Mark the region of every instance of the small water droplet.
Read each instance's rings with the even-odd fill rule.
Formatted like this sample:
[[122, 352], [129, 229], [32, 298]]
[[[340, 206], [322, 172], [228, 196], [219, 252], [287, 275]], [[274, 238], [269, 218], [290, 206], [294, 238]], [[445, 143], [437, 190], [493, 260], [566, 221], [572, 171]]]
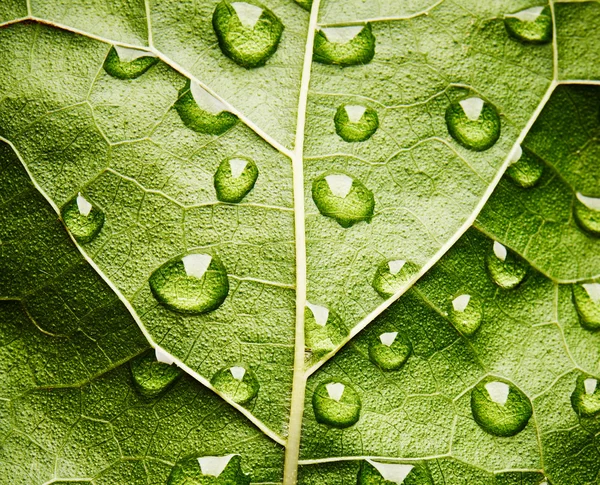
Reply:
[[372, 285], [379, 295], [386, 299], [391, 297], [407, 285], [411, 278], [418, 272], [419, 268], [415, 264], [402, 260], [390, 260], [382, 263], [377, 269], [373, 280]]
[[539, 181], [544, 169], [544, 164], [536, 155], [526, 148], [522, 148], [520, 157], [508, 166], [506, 173], [508, 176], [514, 183], [523, 188], [530, 188], [536, 185], [538, 181]]
[[320, 176], [313, 181], [312, 188], [312, 197], [319, 211], [325, 216], [335, 219], [342, 227], [347, 228], [360, 221], [370, 222], [374, 211], [374, 197], [372, 192], [356, 179], [346, 174], [329, 172]]
[[254, 161], [247, 158], [239, 157], [233, 157], [223, 160], [220, 164], [214, 176], [214, 184], [218, 200], [231, 203], [238, 203], [252, 190], [258, 177], [258, 169]]
[[180, 369], [174, 366], [157, 361], [154, 350], [150, 350], [131, 360], [130, 365], [131, 374], [135, 385], [140, 394], [147, 398], [153, 398], [164, 392], [171, 387], [182, 373]]
[[586, 196], [578, 192], [576, 198], [573, 211], [575, 219], [580, 227], [585, 231], [595, 236], [600, 236], [600, 198]]
[[463, 146], [469, 149], [477, 151], [483, 151], [488, 149], [495, 144], [500, 135], [501, 127], [500, 119], [495, 107], [477, 97], [470, 97], [457, 102], [451, 103], [446, 110], [445, 117], [448, 131], [453, 138]]
[[196, 83], [189, 80], [179, 93], [179, 97], [174, 106], [184, 124], [189, 128], [199, 133], [214, 135], [220, 135], [235, 126], [238, 121], [237, 116], [226, 110], [226, 106]]
[[318, 358], [326, 354], [335, 349], [337, 345], [341, 343], [348, 333], [347, 329], [339, 317], [324, 306], [314, 304], [307, 301], [305, 311], [305, 346], [310, 349], [314, 356]]
[[453, 299], [452, 303], [448, 312], [449, 319], [457, 330], [463, 335], [469, 337], [473, 335], [479, 328], [483, 319], [483, 307], [478, 299], [466, 294], [462, 294]]
[[422, 464], [416, 463], [407, 464], [395, 463], [382, 463], [368, 459], [361, 462], [357, 481], [357, 485], [388, 485], [391, 483], [397, 485], [432, 485], [432, 480], [428, 471]]
[[581, 326], [588, 330], [593, 331], [600, 330], [600, 283], [586, 283], [582, 284], [576, 284], [572, 285], [573, 300], [578, 313]]
[[294, 0], [296, 3], [306, 10], [310, 12], [312, 5], [313, 0]]
[[313, 60], [320, 63], [327, 64], [334, 64], [344, 66], [349, 66], [369, 63], [374, 58], [376, 40], [372, 32], [371, 25], [367, 24], [363, 26], [353, 26], [322, 28], [316, 32], [314, 43], [314, 49]]
[[106, 58], [103, 66], [105, 71], [110, 75], [119, 79], [133, 79], [139, 77], [159, 61], [155, 54], [147, 51], [117, 46], [113, 46], [110, 50]]
[[341, 105], [338, 108], [334, 117], [334, 121], [336, 133], [346, 142], [361, 142], [367, 140], [375, 133], [379, 126], [379, 121], [377, 113], [374, 109], [358, 105]]
[[578, 415], [585, 417], [592, 417], [600, 415], [600, 381], [594, 377], [583, 373], [578, 376], [575, 388], [571, 396], [571, 403], [574, 410]]
[[102, 210], [92, 204], [80, 193], [64, 205], [61, 211], [61, 216], [68, 230], [78, 242], [83, 244], [91, 242], [100, 233], [105, 221], [105, 216]]
[[523, 430], [527, 424], [532, 414], [532, 406], [526, 395], [513, 384], [503, 379], [492, 377], [486, 377], [475, 386], [471, 394], [471, 408], [474, 419], [483, 430], [492, 435], [505, 437], [513, 436]]
[[211, 382], [214, 387], [224, 395], [228, 397], [235, 402], [241, 404], [245, 404], [252, 400], [258, 393], [260, 386], [256, 374], [249, 367], [242, 365], [235, 365], [233, 366], [224, 368], [220, 370], [212, 377]]
[[191, 456], [183, 459], [174, 466], [167, 481], [167, 485], [249, 485], [251, 480], [250, 475], [246, 475], [241, 467], [242, 459], [240, 455], [234, 454], [222, 456]]
[[542, 44], [550, 42], [552, 38], [552, 22], [551, 13], [549, 7], [540, 7], [529, 8], [513, 14], [506, 15], [504, 20], [505, 28], [510, 36], [524, 43]]
[[372, 340], [368, 351], [371, 362], [380, 368], [385, 371], [392, 371], [399, 370], [405, 364], [412, 352], [412, 344], [405, 334], [401, 332], [394, 331], [380, 334], [378, 338]]
[[185, 256], [179, 256], [165, 263], [153, 272], [149, 280], [151, 290], [155, 298], [166, 307], [172, 310], [184, 313], [199, 314], [215, 310], [223, 303], [229, 291], [229, 282], [226, 270], [220, 260], [215, 256], [203, 253], [191, 253]]
[[224, 55], [239, 65], [248, 69], [263, 66], [272, 55], [276, 52], [284, 27], [278, 17], [270, 10], [261, 4], [252, 0], [238, 1], [224, 0], [217, 5], [213, 13], [212, 22], [220, 47]]
[[491, 279], [500, 287], [504, 289], [513, 289], [523, 281], [527, 274], [529, 266], [522, 258], [513, 252], [508, 250], [501, 244], [494, 240], [492, 251], [491, 249], [486, 256], [486, 266]]
[[318, 385], [315, 390], [312, 399], [313, 409], [317, 422], [337, 428], [346, 428], [355, 424], [358, 420], [360, 416], [361, 404], [361, 399], [352, 386], [346, 383], [337, 381], [327, 381]]

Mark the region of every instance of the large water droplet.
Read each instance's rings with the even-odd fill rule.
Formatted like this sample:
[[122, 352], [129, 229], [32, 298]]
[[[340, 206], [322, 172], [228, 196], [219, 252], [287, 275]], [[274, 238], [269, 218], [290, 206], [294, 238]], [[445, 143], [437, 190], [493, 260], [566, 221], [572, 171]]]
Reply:
[[513, 182], [523, 188], [529, 188], [535, 186], [539, 180], [544, 170], [544, 164], [538, 157], [526, 148], [522, 148], [520, 151], [520, 156], [512, 163], [508, 166], [506, 173]]
[[313, 409], [317, 422], [337, 428], [346, 428], [355, 424], [358, 420], [360, 416], [361, 404], [361, 399], [355, 390], [348, 384], [337, 381], [327, 381], [318, 385], [315, 390], [312, 399]]
[[375, 133], [379, 126], [379, 121], [377, 113], [374, 109], [358, 105], [341, 105], [337, 110], [334, 119], [336, 132], [345, 142], [361, 142], [367, 140]]
[[572, 286], [573, 298], [575, 306], [579, 315], [579, 319], [581, 324], [585, 329], [593, 331], [600, 330], [600, 283], [586, 283], [582, 284], [575, 284]]
[[221, 135], [234, 126], [238, 121], [237, 116], [226, 110], [226, 106], [196, 83], [188, 81], [185, 86], [179, 93], [179, 97], [174, 106], [183, 122], [189, 128], [200, 133], [214, 135]]
[[242, 365], [236, 365], [224, 368], [220, 370], [212, 377], [211, 382], [214, 387], [224, 395], [228, 397], [236, 403], [243, 404], [247, 403], [257, 395], [260, 387], [256, 374], [249, 367]]
[[92, 204], [80, 193], [64, 205], [61, 211], [61, 217], [69, 231], [77, 241], [83, 244], [91, 242], [100, 232], [104, 224], [105, 216], [102, 210]]
[[122, 47], [120, 46], [113, 46], [110, 50], [104, 63], [104, 70], [110, 75], [119, 79], [133, 79], [138, 77], [144, 73], [159, 61], [156, 55], [150, 52], [142, 50]]
[[370, 222], [373, 215], [375, 203], [373, 193], [358, 180], [348, 175], [341, 173], [330, 172], [320, 176], [313, 181], [312, 188], [312, 197], [321, 214], [334, 219], [343, 227], [347, 228], [360, 221]]
[[233, 157], [223, 160], [220, 164], [214, 176], [214, 184], [218, 200], [231, 203], [238, 203], [251, 191], [258, 177], [258, 169], [255, 163], [251, 159], [240, 157]]
[[471, 408], [474, 419], [483, 430], [492, 435], [506, 437], [515, 435], [524, 429], [532, 414], [532, 406], [526, 395], [513, 384], [503, 379], [492, 377], [486, 377], [476, 385], [471, 394]]
[[571, 396], [572, 407], [578, 415], [585, 417], [592, 417], [600, 415], [600, 381], [595, 377], [585, 374], [580, 374], [577, 379], [575, 388]]
[[242, 459], [240, 455], [235, 455], [231, 454], [222, 456], [194, 456], [188, 457], [178, 462], [173, 468], [167, 482], [167, 485], [249, 485], [251, 480], [251, 476], [245, 474], [241, 466]]
[[177, 257], [165, 263], [153, 272], [149, 280], [151, 290], [156, 299], [167, 308], [180, 312], [194, 314], [199, 314], [215, 310], [224, 302], [229, 290], [229, 282], [226, 270], [221, 262], [216, 256], [199, 252]]
[[419, 268], [415, 264], [399, 259], [387, 261], [381, 264], [377, 269], [373, 280], [372, 285], [379, 295], [386, 299], [391, 297], [407, 285], [411, 278], [418, 272]]
[[445, 117], [448, 131], [455, 140], [466, 148], [477, 151], [483, 151], [488, 149], [495, 144], [500, 135], [501, 125], [499, 116], [495, 107], [488, 103], [477, 97], [470, 97], [457, 102], [451, 103], [446, 110]]
[[357, 481], [357, 485], [387, 485], [391, 484], [400, 485], [432, 485], [432, 480], [430, 475], [426, 468], [421, 464], [417, 463], [406, 464], [398, 463], [384, 463], [368, 459], [361, 462]]
[[412, 345], [410, 341], [404, 333], [396, 331], [382, 333], [370, 343], [369, 350], [369, 357], [372, 362], [384, 371], [390, 371], [399, 370], [405, 364], [412, 352]]
[[278, 17], [270, 10], [261, 4], [252, 0], [238, 1], [224, 0], [217, 5], [213, 13], [212, 22], [222, 52], [237, 64], [246, 68], [252, 68], [263, 66], [272, 55], [276, 52], [284, 27]]
[[320, 63], [327, 64], [335, 64], [343, 66], [349, 66], [369, 63], [374, 58], [376, 40], [372, 32], [371, 25], [367, 24], [363, 26], [353, 26], [322, 28], [316, 32], [314, 43], [314, 47], [313, 60]]
[[171, 387], [183, 372], [177, 367], [160, 362], [156, 359], [154, 350], [150, 350], [130, 361], [130, 368], [134, 383], [137, 389], [144, 397], [153, 398], [159, 395]]
[[586, 196], [577, 192], [573, 210], [575, 219], [581, 228], [587, 232], [595, 236], [600, 236], [600, 198]]
[[467, 294], [462, 294], [453, 299], [448, 314], [450, 320], [458, 331], [465, 336], [470, 337], [477, 331], [481, 324], [483, 317], [483, 308], [479, 300]]
[[512, 37], [524, 43], [533, 43], [538, 44], [550, 42], [552, 38], [552, 20], [550, 8], [540, 6], [526, 9], [513, 14], [506, 15], [504, 21], [507, 32]]
[[486, 256], [486, 266], [492, 280], [500, 287], [506, 289], [512, 289], [519, 285], [524, 279], [527, 274], [529, 266], [522, 258], [511, 251], [508, 251], [503, 245], [494, 240], [493, 246]]
[[316, 358], [324, 355], [335, 349], [337, 345], [341, 343], [348, 334], [346, 327], [338, 316], [327, 308], [323, 306], [311, 303], [307, 301], [305, 311], [305, 345], [312, 353]]

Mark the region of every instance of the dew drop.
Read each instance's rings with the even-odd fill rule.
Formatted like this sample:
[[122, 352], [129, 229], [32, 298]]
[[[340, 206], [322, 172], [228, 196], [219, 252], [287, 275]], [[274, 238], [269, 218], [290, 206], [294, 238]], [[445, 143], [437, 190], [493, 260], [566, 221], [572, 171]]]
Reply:
[[513, 252], [507, 250], [505, 246], [494, 240], [492, 251], [486, 255], [486, 266], [491, 279], [500, 287], [504, 289], [512, 289], [519, 285], [524, 279], [527, 274], [529, 266], [522, 258]]
[[334, 123], [336, 132], [345, 142], [360, 142], [368, 140], [376, 131], [379, 126], [379, 121], [377, 113], [374, 109], [358, 105], [341, 105], [338, 108], [334, 117]]
[[312, 5], [313, 0], [294, 0], [296, 3], [306, 10], [310, 12]]
[[276, 52], [284, 27], [278, 17], [269, 9], [255, 1], [238, 1], [224, 0], [217, 5], [214, 11], [212, 19], [213, 27], [223, 54], [240, 66], [247, 68], [253, 68], [265, 65], [268, 59]]
[[481, 324], [483, 317], [483, 309], [481, 304], [478, 299], [474, 298], [471, 295], [463, 294], [455, 298], [452, 303], [449, 313], [450, 320], [458, 331], [465, 336], [470, 337], [477, 331]]
[[336, 381], [327, 381], [318, 385], [315, 390], [312, 399], [313, 410], [317, 421], [335, 428], [346, 428], [355, 424], [359, 420], [361, 405], [361, 399], [354, 389], [349, 384]]
[[189, 80], [179, 93], [179, 97], [174, 106], [184, 124], [189, 128], [199, 133], [214, 135], [221, 135], [234, 126], [238, 121], [237, 116], [227, 111], [227, 106], [213, 96], [196, 83]]
[[335, 349], [337, 345], [341, 343], [348, 334], [346, 327], [338, 316], [327, 308], [307, 301], [305, 311], [305, 345], [312, 352], [315, 357], [320, 357]]
[[505, 15], [504, 22], [506, 30], [510, 36], [524, 43], [542, 44], [550, 42], [552, 38], [552, 22], [551, 13], [549, 7], [543, 7], [539, 6], [526, 9], [516, 13]]
[[404, 260], [391, 260], [380, 264], [377, 269], [372, 284], [373, 287], [381, 297], [386, 299], [391, 297], [407, 285], [410, 280], [419, 270], [418, 266]]
[[369, 346], [369, 357], [372, 363], [384, 371], [392, 371], [399, 370], [405, 364], [412, 352], [412, 344], [405, 334], [400, 332], [395, 331], [380, 334], [378, 338], [372, 340]]
[[220, 370], [212, 377], [211, 382], [214, 387], [220, 392], [235, 402], [241, 404], [245, 404], [252, 400], [258, 393], [260, 386], [255, 373], [247, 367], [242, 365], [236, 365], [231, 367], [227, 367]]
[[571, 403], [574, 410], [578, 415], [585, 417], [592, 417], [600, 415], [600, 389], [599, 380], [589, 375], [584, 374], [580, 374], [577, 379], [575, 388], [571, 396]]
[[572, 285], [573, 298], [576, 309], [578, 313], [581, 326], [588, 330], [593, 331], [600, 330], [600, 283], [585, 283], [583, 284], [576, 284]]
[[530, 188], [536, 185], [540, 179], [544, 169], [544, 164], [539, 158], [526, 148], [520, 150], [520, 156], [508, 166], [506, 173], [509, 178], [517, 185], [523, 188]]
[[105, 71], [110, 75], [119, 79], [134, 79], [140, 76], [158, 62], [158, 59], [154, 53], [138, 49], [129, 48], [118, 46], [114, 46], [110, 49], [103, 66]]
[[155, 357], [157, 361], [166, 364], [171, 365], [175, 363], [175, 361], [173, 357], [168, 353], [161, 348], [156, 346], [155, 351]]
[[155, 298], [168, 309], [184, 313], [199, 314], [215, 310], [224, 302], [229, 290], [229, 283], [226, 270], [218, 258], [209, 254], [201, 253], [192, 253], [177, 257], [165, 263], [153, 272], [149, 280], [151, 290]]
[[374, 211], [374, 197], [372, 192], [356, 179], [343, 173], [326, 173], [315, 179], [312, 185], [312, 197], [319, 211], [325, 216], [335, 219], [342, 227], [347, 228], [361, 221], [370, 222]]
[[251, 191], [255, 184], [259, 173], [255, 162], [250, 159], [241, 157], [234, 157], [223, 160], [220, 164], [214, 176], [214, 184], [218, 200], [230, 203], [239, 203]]
[[524, 429], [532, 414], [532, 406], [526, 395], [512, 383], [495, 377], [486, 377], [475, 386], [471, 394], [471, 408], [474, 419], [483, 430], [492, 435], [506, 437], [515, 435]]
[[580, 227], [585, 231], [595, 236], [600, 236], [600, 198], [586, 196], [578, 192], [576, 198], [573, 210], [575, 219]]
[[471, 97], [461, 101], [452, 103], [448, 106], [445, 116], [448, 131], [455, 140], [466, 148], [477, 151], [483, 151], [488, 149], [495, 144], [500, 135], [501, 127], [500, 119], [495, 107], [477, 97]]
[[391, 484], [402, 485], [432, 485], [432, 480], [429, 473], [421, 464], [415, 463], [408, 464], [396, 463], [382, 463], [368, 459], [361, 462], [357, 481], [357, 485], [387, 485]]
[[154, 398], [161, 394], [171, 387], [183, 372], [179, 368], [159, 361], [155, 357], [155, 352], [150, 350], [130, 361], [130, 371], [136, 388], [141, 395], [147, 398]]
[[362, 26], [353, 26], [322, 28], [316, 32], [314, 43], [314, 49], [313, 60], [320, 63], [327, 64], [332, 64], [344, 66], [349, 66], [369, 63], [374, 58], [376, 40], [372, 32], [371, 25], [367, 24]]
[[91, 242], [100, 233], [105, 221], [105, 216], [102, 210], [94, 206], [79, 192], [78, 195], [66, 203], [61, 210], [61, 216], [68, 230], [78, 242], [83, 244]]
[[194, 456], [188, 457], [178, 462], [173, 468], [167, 481], [167, 485], [191, 485], [195, 484], [210, 485], [249, 485], [251, 480], [250, 475], [246, 475], [241, 467], [242, 459], [240, 455], [234, 454], [220, 456]]

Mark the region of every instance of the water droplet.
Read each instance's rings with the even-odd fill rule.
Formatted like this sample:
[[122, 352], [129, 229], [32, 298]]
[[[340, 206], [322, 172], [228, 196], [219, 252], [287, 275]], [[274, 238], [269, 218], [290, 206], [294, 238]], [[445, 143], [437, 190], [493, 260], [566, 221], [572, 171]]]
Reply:
[[310, 12], [312, 5], [313, 0], [294, 0], [296, 3], [306, 10]]
[[398, 485], [432, 485], [432, 480], [428, 471], [419, 463], [404, 464], [400, 463], [382, 463], [368, 459], [361, 462], [358, 476], [357, 485], [389, 485], [390, 483]]
[[488, 149], [495, 144], [500, 135], [501, 127], [500, 119], [495, 107], [477, 97], [471, 97], [450, 104], [446, 111], [445, 117], [448, 131], [455, 140], [466, 148], [477, 151], [483, 151]]
[[242, 459], [240, 455], [233, 454], [222, 456], [194, 456], [188, 457], [178, 462], [173, 468], [167, 482], [167, 485], [249, 485], [251, 480], [251, 476], [245, 474], [241, 466]]
[[509, 177], [514, 183], [523, 188], [529, 188], [535, 186], [539, 180], [544, 170], [544, 164], [539, 158], [526, 148], [519, 151], [520, 155], [514, 162], [509, 165], [506, 172]]
[[322, 28], [316, 32], [314, 43], [314, 49], [313, 60], [320, 63], [327, 64], [334, 64], [344, 66], [349, 66], [369, 63], [374, 58], [376, 40], [372, 32], [371, 25], [367, 24], [362, 26], [353, 26]]
[[580, 193], [577, 193], [573, 211], [576, 221], [583, 230], [595, 236], [600, 236], [600, 198], [586, 196]]
[[226, 270], [220, 260], [215, 256], [203, 253], [191, 253], [183, 257], [179, 256], [165, 263], [153, 272], [149, 280], [151, 290], [155, 298], [166, 307], [172, 310], [184, 313], [199, 314], [215, 310], [224, 302], [229, 290], [229, 283]]
[[324, 306], [313, 304], [307, 301], [305, 311], [305, 346], [310, 349], [315, 357], [319, 357], [324, 355], [335, 349], [338, 344], [341, 343], [348, 333], [346, 328], [340, 318], [334, 313]]
[[474, 419], [483, 430], [492, 435], [506, 437], [515, 435], [524, 429], [532, 414], [532, 406], [526, 395], [513, 384], [503, 379], [492, 377], [486, 377], [475, 386], [471, 394], [471, 408]]
[[284, 27], [278, 17], [269, 9], [257, 2], [252, 1], [238, 1], [224, 0], [217, 5], [213, 13], [212, 22], [222, 53], [239, 65], [246, 68], [253, 68], [265, 65], [268, 59], [276, 52]]
[[336, 132], [345, 142], [361, 142], [367, 140], [375, 133], [379, 126], [379, 121], [377, 113], [374, 109], [365, 107], [360, 105], [341, 105], [337, 110], [334, 119]]
[[583, 284], [576, 284], [572, 285], [573, 298], [576, 309], [579, 315], [581, 326], [588, 330], [593, 331], [600, 330], [600, 283], [585, 283]]
[[377, 269], [373, 280], [372, 285], [379, 295], [386, 299], [391, 297], [407, 285], [410, 280], [419, 270], [418, 266], [404, 260], [398, 260], [383, 262]]
[[315, 390], [312, 399], [313, 408], [316, 419], [319, 423], [325, 424], [337, 428], [346, 428], [355, 424], [359, 420], [361, 405], [361, 399], [354, 389], [348, 384], [336, 381], [327, 381], [318, 385]]
[[326, 173], [315, 179], [312, 185], [312, 197], [319, 211], [325, 216], [335, 219], [342, 227], [347, 228], [360, 221], [370, 222], [374, 211], [374, 197], [372, 192], [359, 181], [348, 175], [341, 173]]
[[254, 161], [247, 158], [239, 157], [234, 157], [223, 160], [220, 164], [214, 176], [214, 184], [218, 200], [231, 203], [238, 203], [251, 191], [258, 177], [258, 169]]
[[138, 49], [127, 48], [119, 46], [114, 46], [110, 49], [103, 66], [105, 71], [110, 75], [119, 79], [133, 79], [140, 76], [158, 62], [158, 59], [154, 53]]
[[481, 304], [478, 299], [474, 298], [471, 295], [463, 294], [455, 298], [452, 303], [449, 313], [449, 317], [455, 328], [463, 335], [469, 337], [475, 333], [481, 324], [483, 317], [483, 309]]
[[105, 216], [103, 211], [93, 205], [80, 193], [64, 205], [61, 211], [61, 216], [68, 230], [78, 242], [83, 244], [91, 242], [100, 233], [105, 221]]
[[369, 357], [372, 362], [384, 371], [392, 371], [399, 370], [405, 364], [412, 352], [412, 344], [405, 334], [401, 332], [394, 331], [392, 332], [381, 333], [377, 339], [373, 339], [369, 347]]
[[159, 362], [155, 357], [155, 352], [150, 350], [130, 361], [130, 368], [134, 383], [137, 389], [144, 397], [153, 398], [159, 395], [171, 387], [182, 373], [180, 369], [174, 366]]
[[486, 266], [492, 280], [500, 287], [504, 289], [512, 289], [519, 285], [524, 279], [528, 271], [528, 264], [519, 256], [513, 252], [506, 249], [503, 245], [496, 241], [494, 241], [492, 250], [486, 256]]
[[243, 365], [234, 365], [236, 366], [227, 367], [220, 370], [212, 377], [211, 382], [214, 387], [224, 395], [228, 397], [233, 401], [240, 404], [245, 404], [252, 400], [258, 393], [260, 386], [255, 373], [249, 368]]
[[185, 86], [179, 93], [179, 97], [174, 106], [183, 122], [189, 128], [200, 133], [214, 135], [221, 135], [234, 126], [238, 121], [237, 116], [227, 111], [227, 106], [213, 96], [196, 83], [188, 81]]
[[592, 376], [584, 374], [580, 374], [577, 379], [575, 388], [571, 396], [571, 403], [574, 410], [578, 415], [585, 417], [592, 417], [600, 415], [600, 381]]
[[540, 44], [550, 42], [552, 38], [552, 22], [551, 13], [549, 7], [544, 7], [540, 6], [526, 9], [516, 13], [505, 16], [504, 23], [507, 31], [510, 36], [524, 43], [529, 43]]

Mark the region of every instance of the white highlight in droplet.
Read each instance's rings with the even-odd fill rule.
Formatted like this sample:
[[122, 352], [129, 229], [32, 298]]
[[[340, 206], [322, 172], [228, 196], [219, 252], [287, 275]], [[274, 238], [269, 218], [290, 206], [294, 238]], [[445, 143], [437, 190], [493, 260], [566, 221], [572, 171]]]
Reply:
[[344, 27], [336, 27], [322, 28], [321, 31], [326, 37], [329, 42], [336, 43], [345, 43], [353, 39], [363, 30], [364, 26], [346, 26]]
[[327, 383], [326, 387], [329, 397], [337, 402], [340, 400], [343, 394], [345, 389], [345, 385], [341, 383]]
[[591, 378], [589, 378], [584, 380], [584, 386], [586, 394], [589, 395], [594, 394], [597, 384], [597, 379]]
[[591, 197], [585, 196], [582, 194], [578, 192], [576, 195], [577, 199], [583, 204], [591, 210], [600, 211], [600, 198]]
[[506, 247], [497, 241], [494, 241], [493, 246], [493, 250], [496, 257], [502, 261], [505, 261], [507, 256], [507, 251]]
[[143, 57], [156, 57], [156, 54], [148, 51], [126, 47], [115, 45], [114, 47], [121, 62], [130, 62]]
[[230, 4], [234, 9], [240, 21], [244, 27], [248, 28], [253, 29], [261, 16], [263, 12], [263, 9], [255, 5], [243, 2], [235, 2]]
[[384, 333], [380, 335], [380, 340], [383, 345], [390, 347], [394, 342], [398, 334], [398, 332], [387, 332], [389, 333]]
[[243, 367], [239, 366], [235, 366], [230, 368], [230, 371], [235, 380], [242, 381], [245, 375], [246, 371], [247, 370]]
[[518, 161], [521, 157], [523, 153], [522, 147], [518, 144], [511, 151], [509, 155], [509, 165], [512, 165]]
[[362, 117], [366, 111], [366, 107], [359, 105], [347, 105], [344, 107], [350, 121], [354, 123], [359, 122]]
[[388, 266], [390, 273], [390, 274], [395, 275], [399, 273], [407, 261], [403, 260], [394, 260], [388, 262]]
[[594, 302], [600, 301], [600, 283], [584, 283], [582, 286]]
[[407, 476], [408, 476], [414, 467], [414, 465], [404, 464], [379, 463], [368, 459], [366, 461], [374, 467], [375, 467], [384, 480], [389, 481], [398, 485], [402, 485]]
[[163, 349], [159, 347], [155, 347], [155, 357], [158, 362], [164, 363], [170, 365], [171, 365], [175, 362], [174, 358]]
[[475, 121], [479, 119], [481, 112], [483, 108], [484, 102], [481, 98], [475, 97], [470, 97], [459, 102], [465, 114], [471, 121]]
[[79, 192], [76, 200], [78, 208], [80, 214], [87, 217], [91, 211], [92, 207], [92, 204], [87, 201]]
[[209, 266], [212, 260], [212, 256], [205, 254], [189, 254], [191, 255], [183, 256], [182, 260], [186, 274], [191, 277], [202, 278]]
[[328, 308], [319, 305], [313, 304], [307, 301], [306, 300], [306, 305], [311, 311], [317, 324], [321, 326], [325, 326], [327, 322], [329, 314]]
[[325, 178], [330, 189], [333, 194], [334, 195], [341, 198], [345, 198], [350, 191], [353, 183], [353, 179], [347, 175], [341, 174], [327, 175]]
[[463, 294], [455, 298], [452, 302], [452, 303], [454, 310], [460, 312], [464, 312], [468, 305], [470, 300], [471, 296], [467, 294]]
[[510, 388], [506, 383], [496, 381], [485, 384], [485, 387], [492, 401], [501, 405], [505, 405], [508, 397]]
[[506, 15], [506, 17], [512, 18], [516, 18], [519, 20], [527, 22], [534, 22], [541, 14], [544, 8], [543, 6], [538, 6], [536, 7], [532, 7], [513, 14]]
[[197, 83], [194, 81], [190, 81], [190, 90], [195, 101], [198, 106], [202, 109], [212, 114], [216, 114], [220, 113], [225, 110], [227, 110], [227, 106], [208, 92]]
[[232, 178], [236, 179], [237, 178], [242, 174], [248, 163], [247, 160], [235, 158], [229, 160], [230, 170], [231, 170]]
[[198, 461], [202, 474], [216, 477], [220, 476], [230, 461], [237, 454], [230, 454], [223, 456], [211, 456], [199, 457]]

